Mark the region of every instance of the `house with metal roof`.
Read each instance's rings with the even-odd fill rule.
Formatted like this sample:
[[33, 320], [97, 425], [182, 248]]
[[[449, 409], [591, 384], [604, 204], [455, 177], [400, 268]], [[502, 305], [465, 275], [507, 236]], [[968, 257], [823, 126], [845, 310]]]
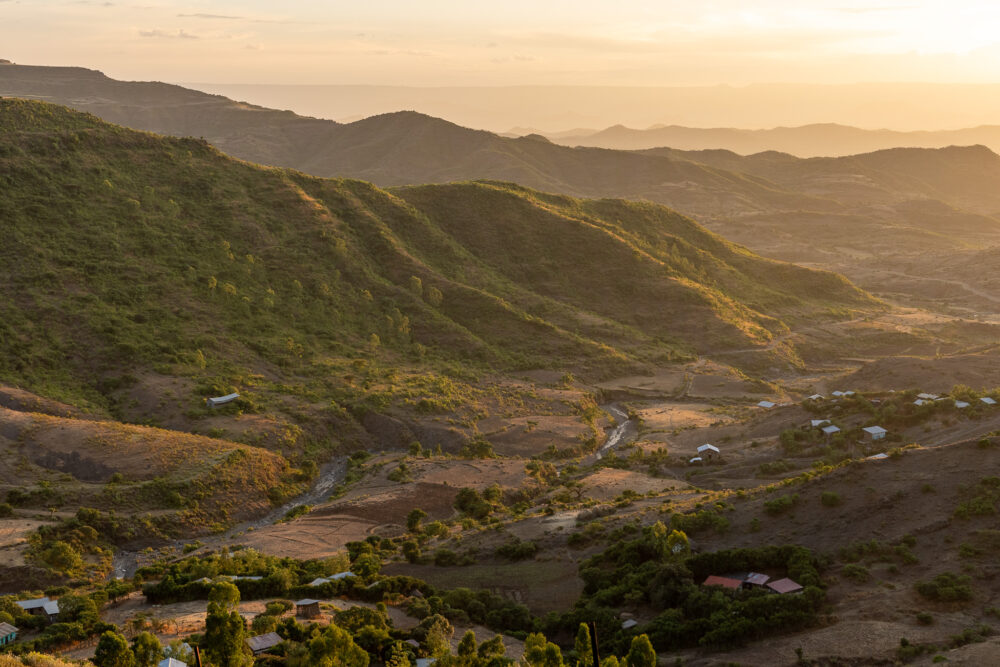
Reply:
[[769, 576], [765, 574], [751, 572], [744, 578], [743, 583], [745, 588], [760, 587], [765, 587], [769, 579]]
[[171, 657], [172, 658], [167, 658], [157, 663], [157, 667], [187, 667], [187, 663], [184, 662]]
[[990, 406], [994, 406], [998, 403], [993, 399], [989, 397], [983, 397], [979, 399], [983, 403]]
[[15, 641], [16, 641], [19, 630], [14, 626], [5, 622], [0, 622], [0, 646], [5, 646]]
[[621, 625], [621, 629], [626, 630], [633, 628], [640, 624], [634, 619], [628, 619], [623, 621]]
[[59, 612], [59, 605], [57, 600], [53, 600], [47, 597], [43, 597], [35, 599], [15, 601], [17, 605], [27, 612], [33, 615], [47, 617], [50, 622], [56, 622]]
[[821, 429], [824, 434], [829, 437], [841, 431], [841, 428], [831, 424], [826, 426]]
[[869, 427], [866, 427], [862, 429], [866, 434], [871, 441], [884, 439], [888, 431], [880, 426], [873, 426]]
[[238, 393], [233, 393], [219, 397], [206, 398], [206, 407], [212, 408], [227, 404], [239, 398], [240, 394]]
[[758, 402], [757, 406], [766, 409], [774, 408], [777, 404], [771, 401], [763, 400]]
[[710, 460], [716, 456], [721, 454], [720, 450], [716, 446], [709, 444], [703, 444], [697, 448], [698, 455], [704, 459]]
[[246, 642], [255, 657], [278, 645], [284, 640], [275, 632], [271, 632], [265, 634], [247, 638]]

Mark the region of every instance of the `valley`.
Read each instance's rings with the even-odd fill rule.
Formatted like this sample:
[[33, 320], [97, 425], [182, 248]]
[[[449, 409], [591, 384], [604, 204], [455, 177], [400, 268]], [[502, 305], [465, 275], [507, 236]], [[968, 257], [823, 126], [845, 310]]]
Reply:
[[[342, 126], [263, 109], [244, 109], [273, 131], [277, 113], [293, 125], [343, 135], [338, 168], [243, 161], [205, 140], [138, 131], [50, 102], [0, 98], [0, 277], [10, 296], [0, 302], [0, 593], [0, 622], [16, 622], [23, 633], [10, 656], [31, 650], [97, 662], [101, 632], [210, 647], [221, 607], [248, 636], [281, 635], [256, 664], [306, 665], [332, 641], [348, 665], [512, 659], [534, 666], [584, 658], [579, 625], [592, 621], [606, 655], [623, 657], [648, 645], [664, 664], [820, 665], [977, 664], [997, 649], [996, 525], [1000, 426], [996, 309], [989, 269], [995, 258], [1000, 158], [984, 148], [904, 149], [851, 157], [802, 159], [776, 154], [585, 151], [475, 132], [478, 148], [450, 140], [473, 131], [407, 113]], [[753, 572], [802, 585], [797, 593], [706, 587], [707, 576], [747, 577]], [[53, 624], [15, 604], [46, 595], [63, 605]], [[173, 99], [184, 90], [156, 84], [145, 92]], [[236, 113], [228, 100], [189, 103]], [[498, 160], [480, 169], [480, 149]]]

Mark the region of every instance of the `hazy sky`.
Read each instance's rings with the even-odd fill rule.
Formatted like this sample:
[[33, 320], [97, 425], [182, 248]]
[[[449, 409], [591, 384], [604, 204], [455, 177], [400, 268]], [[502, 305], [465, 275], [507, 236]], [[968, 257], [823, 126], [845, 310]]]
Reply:
[[183, 3], [159, 0], [0, 0], [0, 56], [24, 64], [81, 65], [99, 69], [116, 78], [194, 82], [423, 85], [600, 84], [652, 85], [775, 82], [933, 81], [1000, 82], [1000, 4], [983, 0], [872, 1], [818, 0], [570, 0], [351, 0], [247, 0], [191, 0]]

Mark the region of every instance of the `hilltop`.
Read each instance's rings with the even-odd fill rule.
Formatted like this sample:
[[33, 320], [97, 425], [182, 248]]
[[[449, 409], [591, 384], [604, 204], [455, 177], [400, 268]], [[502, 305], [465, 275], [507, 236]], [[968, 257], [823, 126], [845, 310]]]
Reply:
[[747, 156], [720, 150], [682, 151], [671, 148], [630, 151], [565, 146], [540, 140], [537, 136], [513, 138], [468, 128], [412, 111], [382, 114], [345, 124], [269, 109], [167, 84], [115, 81], [93, 70], [6, 65], [0, 69], [0, 94], [34, 97], [64, 104], [133, 128], [174, 135], [202, 137], [228, 154], [258, 163], [298, 169], [317, 176], [360, 178], [384, 187], [482, 179], [515, 182], [523, 186], [578, 197], [616, 197], [657, 202], [696, 219], [718, 233], [767, 256], [834, 270], [884, 298], [948, 313], [984, 302], [959, 285], [936, 284], [930, 299], [927, 283], [906, 268], [927, 253], [935, 253], [930, 263], [950, 262], [958, 254], [987, 247], [1000, 239], [999, 202], [994, 185], [1000, 158], [983, 146], [887, 150], [847, 157], [804, 159], [773, 151]]

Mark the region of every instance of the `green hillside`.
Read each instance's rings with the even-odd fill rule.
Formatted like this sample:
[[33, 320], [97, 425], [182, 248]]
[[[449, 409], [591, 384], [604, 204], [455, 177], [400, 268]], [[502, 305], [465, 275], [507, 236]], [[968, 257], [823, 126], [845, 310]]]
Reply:
[[6, 222], [0, 273], [9, 297], [0, 303], [0, 378], [75, 405], [117, 416], [134, 414], [141, 399], [154, 402], [144, 413], [155, 416], [157, 396], [142, 398], [130, 389], [180, 378], [164, 393], [195, 412], [193, 398], [240, 390], [242, 411], [312, 406], [333, 439], [348, 439], [347, 427], [364, 411], [416, 410], [421, 399], [473, 403], [481, 375], [546, 367], [593, 378], [631, 372], [701, 353], [764, 345], [801, 318], [843, 317], [849, 310], [873, 308], [875, 302], [838, 276], [762, 259], [658, 205], [564, 198], [501, 183], [463, 183], [385, 191], [359, 181], [323, 179], [228, 158], [200, 140], [165, 138], [102, 123], [94, 117], [36, 101], [0, 100], [0, 216]]

